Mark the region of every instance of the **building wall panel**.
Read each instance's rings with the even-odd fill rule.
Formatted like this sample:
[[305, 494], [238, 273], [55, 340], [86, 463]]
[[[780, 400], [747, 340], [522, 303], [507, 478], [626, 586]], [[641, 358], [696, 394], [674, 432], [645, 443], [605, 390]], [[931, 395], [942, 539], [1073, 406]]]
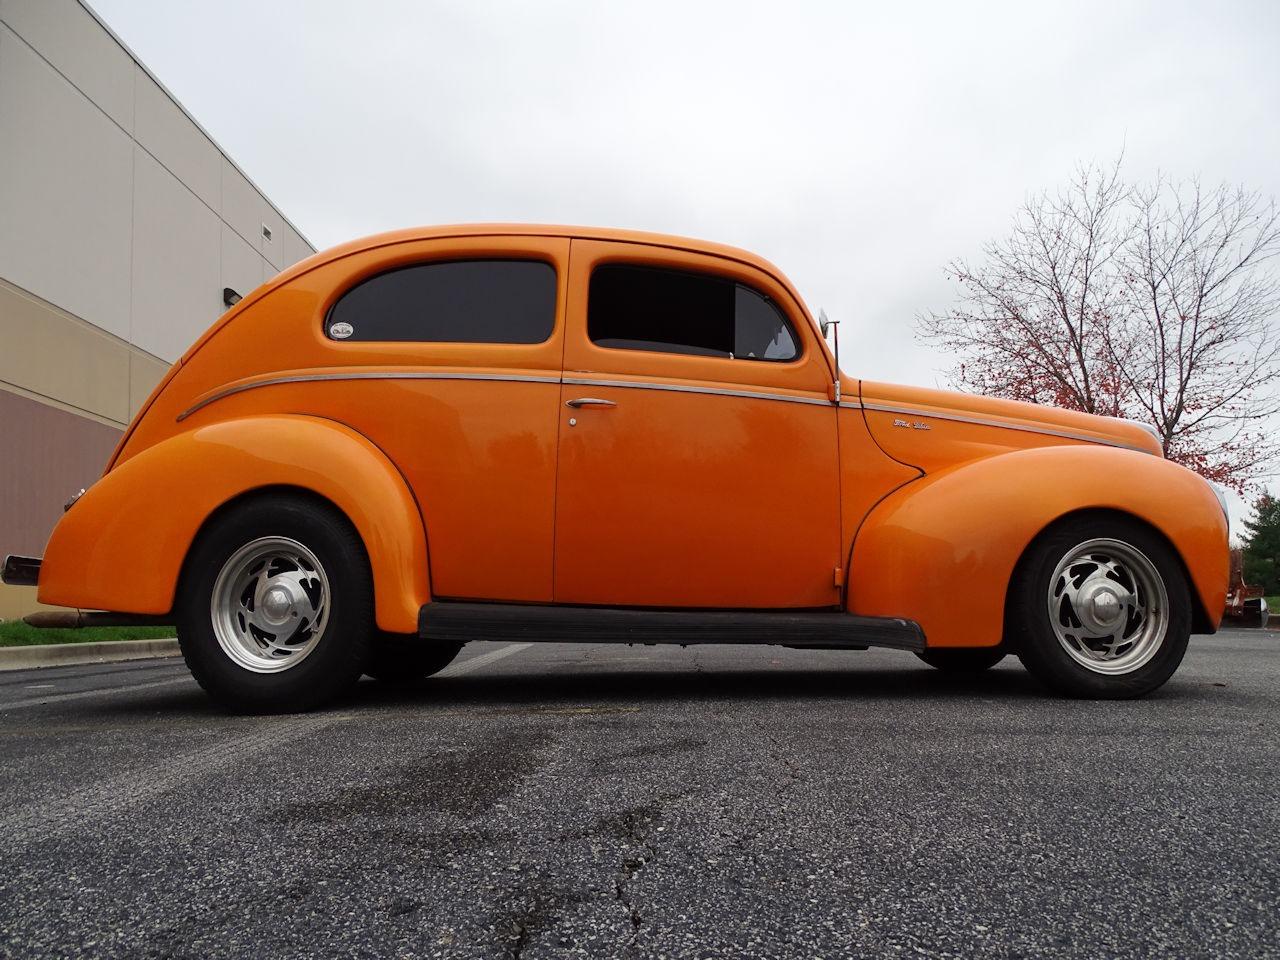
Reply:
[[222, 286], [231, 288], [244, 297], [262, 283], [262, 275], [266, 262], [248, 243], [229, 227], [223, 224], [221, 235], [221, 256]]
[[220, 207], [222, 154], [204, 133], [145, 71], [136, 67], [135, 139], [215, 212]]
[[136, 149], [132, 250], [133, 314], [130, 342], [169, 363], [177, 359], [223, 311], [220, 280], [221, 222], [189, 189], [142, 149]]
[[129, 336], [133, 143], [123, 131], [9, 30], [0, 26], [0, 225], [0, 276], [120, 337]]
[[6, 456], [0, 458], [0, 552], [41, 555], [54, 524], [61, 515], [64, 502], [80, 487], [86, 487], [100, 477], [122, 431], [118, 428], [107, 426], [0, 388], [0, 422], [4, 422]]
[[[259, 229], [259, 249], [261, 254], [272, 266], [276, 273], [289, 263], [284, 257], [285, 241], [285, 223], [283, 217], [269, 204], [264, 200], [260, 200], [261, 223]], [[270, 230], [271, 236], [269, 240], [262, 232], [261, 226], [265, 226]]]
[[129, 354], [129, 420], [135, 416], [156, 386], [168, 371], [171, 365], [134, 350]]
[[135, 62], [76, 0], [4, 0], [0, 13], [2, 20], [127, 132], [133, 129]]
[[293, 228], [286, 224], [284, 228], [285, 237], [284, 256], [284, 265], [288, 266], [308, 257], [314, 252], [310, 246]]
[[[0, 361], [0, 381], [123, 425], [129, 419], [129, 358], [131, 350], [125, 343], [9, 285], [0, 283]], [[0, 446], [0, 460], [8, 453]]]
[[249, 181], [228, 161], [224, 159], [222, 167], [222, 202], [220, 210], [223, 220], [261, 255], [261, 232], [263, 205], [262, 197]]

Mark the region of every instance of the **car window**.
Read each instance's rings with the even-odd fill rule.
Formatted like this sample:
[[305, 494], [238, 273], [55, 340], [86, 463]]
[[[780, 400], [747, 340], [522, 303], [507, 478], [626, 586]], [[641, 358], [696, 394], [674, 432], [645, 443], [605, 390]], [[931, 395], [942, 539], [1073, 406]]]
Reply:
[[795, 334], [776, 303], [749, 287], [721, 277], [667, 269], [606, 263], [593, 271], [589, 285], [588, 336], [597, 345], [608, 348], [640, 350], [763, 361], [790, 361], [798, 356]]
[[556, 271], [546, 262], [525, 260], [470, 260], [420, 264], [392, 270], [361, 282], [341, 297], [328, 314], [325, 331], [331, 339], [358, 341], [400, 341], [534, 344], [546, 341], [554, 329], [556, 297]]

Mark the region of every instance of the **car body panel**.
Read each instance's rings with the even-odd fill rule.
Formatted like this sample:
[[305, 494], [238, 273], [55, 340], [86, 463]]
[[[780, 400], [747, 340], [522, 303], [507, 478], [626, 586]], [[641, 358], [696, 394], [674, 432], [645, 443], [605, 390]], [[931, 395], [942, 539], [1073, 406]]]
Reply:
[[1161, 455], [1161, 449], [1151, 433], [1131, 422], [1010, 400], [917, 387], [862, 381], [858, 394], [870, 428], [881, 446], [896, 458], [930, 472], [969, 460], [979, 459], [1013, 449], [1070, 444], [1091, 443]]
[[45, 604], [161, 615], [171, 610], [186, 553], [203, 524], [221, 507], [246, 492], [273, 487], [293, 487], [329, 500], [350, 519], [364, 542], [373, 573], [377, 622], [384, 629], [400, 632], [415, 631], [418, 611], [430, 596], [425, 537], [417, 506], [401, 475], [376, 446], [344, 425], [307, 416], [254, 416], [197, 427], [149, 447], [95, 483], [60, 520], [47, 546], [37, 596]]
[[854, 545], [850, 567], [849, 610], [868, 617], [908, 609], [933, 646], [991, 646], [1001, 642], [1006, 591], [1018, 560], [1037, 534], [1058, 518], [1085, 510], [1113, 510], [1144, 520], [1167, 538], [1182, 560], [1210, 626], [1216, 628], [1224, 605], [1227, 581], [1226, 519], [1209, 486], [1192, 472], [1161, 458], [1093, 444], [1031, 448], [960, 464], [932, 473], [890, 495], [867, 518]]
[[[573, 240], [556, 510], [556, 601], [563, 603], [651, 606], [770, 608], [839, 605], [839, 474], [835, 409], [826, 398], [831, 371], [803, 314], [784, 287], [755, 266], [648, 245]], [[771, 297], [790, 318], [803, 351], [799, 360], [786, 364], [597, 347], [586, 333], [588, 280], [594, 267], [622, 259], [629, 263], [714, 273], [749, 285]], [[580, 398], [602, 399], [616, 406], [566, 406]]]

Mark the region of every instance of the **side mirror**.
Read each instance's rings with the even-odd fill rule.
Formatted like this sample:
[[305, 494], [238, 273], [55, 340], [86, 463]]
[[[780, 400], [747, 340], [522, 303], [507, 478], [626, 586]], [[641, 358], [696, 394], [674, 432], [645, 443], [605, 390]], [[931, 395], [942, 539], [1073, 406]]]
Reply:
[[819, 313], [818, 322], [821, 334], [824, 340], [828, 340], [831, 324], [824, 309], [820, 309]]

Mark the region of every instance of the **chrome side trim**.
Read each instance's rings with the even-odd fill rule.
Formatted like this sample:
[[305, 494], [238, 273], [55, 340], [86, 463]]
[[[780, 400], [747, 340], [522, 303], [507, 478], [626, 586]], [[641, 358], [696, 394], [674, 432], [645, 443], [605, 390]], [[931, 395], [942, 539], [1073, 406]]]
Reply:
[[[232, 385], [205, 397], [176, 417], [179, 423], [204, 407], [227, 397], [258, 388], [291, 383], [368, 380], [416, 380], [524, 382], [611, 387], [743, 398], [822, 406], [836, 406], [828, 398], [796, 396], [745, 390], [578, 377], [423, 371], [348, 371], [332, 373], [288, 375]], [[901, 414], [1018, 431], [1100, 444], [1149, 454], [1145, 449], [1118, 441], [1081, 433], [940, 412], [912, 407], [895, 406], [842, 399], [837, 405], [842, 408]]]
[[753, 391], [632, 381], [605, 380], [588, 378], [524, 375], [414, 371], [407, 372], [387, 371], [349, 371], [332, 373], [287, 375], [231, 385], [200, 400], [177, 417], [180, 422], [204, 407], [232, 395], [264, 387], [294, 383], [363, 380], [461, 380], [511, 382], [561, 383], [584, 386], [603, 386], [746, 398], [825, 406], [832, 406], [831, 402], [824, 398], [794, 396]]
[[834, 406], [827, 398], [803, 397], [754, 391], [654, 383], [650, 382], [606, 380], [565, 376], [561, 381], [567, 385], [611, 387], [733, 397], [825, 406]]
[[293, 383], [356, 380], [457, 380], [548, 383], [557, 384], [561, 382], [558, 376], [513, 375], [441, 372], [352, 371], [339, 373], [290, 375], [232, 385], [205, 397], [179, 415], [176, 420], [180, 422], [204, 407], [232, 395], [263, 387]]
[[862, 403], [862, 407], [869, 411], [904, 414], [929, 419], [940, 419], [948, 421], [1007, 429], [1110, 446], [1150, 454], [1148, 450], [1116, 440], [1068, 431], [1055, 430], [1051, 428], [1006, 422], [983, 418], [936, 412], [918, 408], [893, 406], [871, 403]]

